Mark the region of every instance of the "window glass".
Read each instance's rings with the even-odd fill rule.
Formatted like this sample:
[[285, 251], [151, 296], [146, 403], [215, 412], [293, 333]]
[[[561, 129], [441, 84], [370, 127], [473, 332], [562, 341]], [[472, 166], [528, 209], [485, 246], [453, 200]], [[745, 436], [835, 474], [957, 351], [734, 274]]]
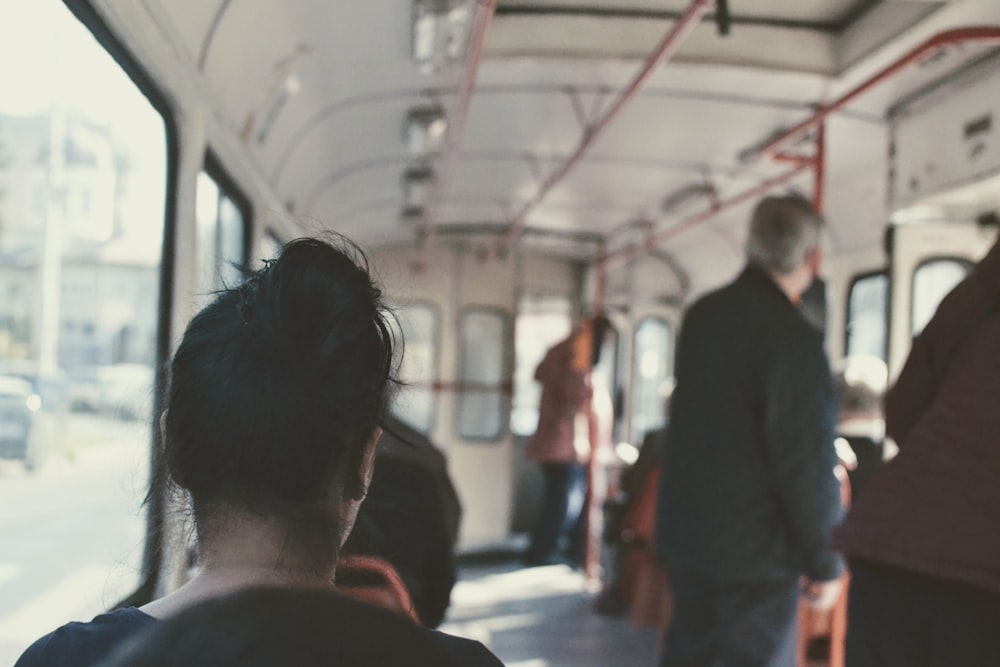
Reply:
[[647, 318], [642, 320], [636, 330], [633, 354], [632, 409], [632, 434], [633, 442], [641, 442], [645, 433], [663, 426], [665, 422], [665, 408], [666, 386], [671, 372], [669, 365], [671, 340], [669, 327], [664, 321], [654, 318]]
[[211, 293], [225, 286], [238, 283], [244, 266], [246, 242], [246, 217], [235, 201], [235, 193], [228, 192], [209, 173], [202, 171], [198, 175], [196, 210], [198, 237], [198, 293], [205, 302]]
[[845, 352], [848, 357], [863, 355], [873, 356], [885, 361], [887, 349], [887, 315], [888, 277], [886, 273], [882, 272], [856, 278], [851, 285], [848, 302], [848, 311], [845, 338]]
[[506, 364], [505, 353], [505, 320], [501, 313], [484, 309], [468, 309], [463, 313], [461, 321], [461, 378], [462, 390], [459, 395], [459, 432], [462, 438], [474, 440], [494, 440], [500, 437], [503, 431], [504, 403], [503, 381]]
[[534, 295], [525, 295], [520, 302], [515, 331], [515, 363], [513, 397], [510, 424], [511, 431], [516, 435], [529, 436], [533, 434], [537, 426], [541, 387], [534, 377], [535, 370], [549, 349], [569, 335], [572, 327], [571, 313], [572, 306], [568, 298]]
[[279, 239], [274, 233], [268, 231], [263, 234], [260, 240], [261, 244], [260, 251], [261, 251], [260, 258], [262, 260], [274, 259], [278, 257], [283, 247], [283, 243]]
[[59, 0], [35, 0], [25, 3], [0, 3], [0, 264], [0, 594], [0, 664], [11, 664], [29, 643], [69, 620], [87, 620], [119, 601], [136, 586], [141, 568], [145, 524], [141, 503], [147, 485], [150, 454], [154, 368], [157, 364], [157, 333], [161, 251], [164, 228], [168, 156], [165, 121], [115, 60]]
[[915, 271], [913, 283], [911, 319], [913, 336], [919, 334], [933, 315], [941, 301], [970, 271], [972, 263], [966, 260], [949, 258], [929, 260], [923, 263]]
[[[618, 364], [619, 335], [616, 329], [610, 327], [605, 334], [605, 338], [602, 346], [600, 359], [593, 372], [593, 376], [595, 384], [599, 382], [603, 383], [612, 402], [617, 403], [616, 399]], [[620, 426], [616, 418], [612, 434], [617, 439], [619, 435], [618, 431]]]
[[432, 385], [437, 379], [439, 327], [437, 313], [432, 307], [424, 304], [411, 304], [397, 309], [397, 315], [404, 343], [403, 363], [399, 373], [404, 386], [399, 393], [392, 409], [395, 415], [423, 433], [428, 433], [433, 428], [436, 406], [436, 394]]

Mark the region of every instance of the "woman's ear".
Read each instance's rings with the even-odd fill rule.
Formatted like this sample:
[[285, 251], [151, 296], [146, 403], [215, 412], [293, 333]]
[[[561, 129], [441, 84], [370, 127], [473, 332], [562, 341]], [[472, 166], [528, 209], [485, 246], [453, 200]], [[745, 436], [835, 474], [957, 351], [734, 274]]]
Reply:
[[347, 491], [350, 499], [360, 501], [364, 499], [367, 494], [370, 485], [374, 470], [376, 445], [383, 432], [381, 427], [376, 427], [363, 446], [356, 478]]

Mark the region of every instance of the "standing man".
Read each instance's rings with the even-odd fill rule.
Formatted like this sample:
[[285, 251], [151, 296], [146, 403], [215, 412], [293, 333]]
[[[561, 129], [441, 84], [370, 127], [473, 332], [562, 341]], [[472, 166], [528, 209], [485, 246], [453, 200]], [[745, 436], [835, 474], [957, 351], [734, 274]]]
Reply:
[[840, 592], [841, 559], [829, 549], [830, 532], [840, 517], [839, 483], [835, 477], [834, 430], [838, 406], [820, 332], [808, 324], [798, 309], [799, 299], [819, 273], [822, 219], [804, 198], [792, 194], [762, 199], [753, 212], [746, 250], [747, 266], [733, 283], [700, 299], [687, 311], [678, 344], [675, 389], [662, 467], [657, 518], [656, 551], [669, 573], [674, 608], [661, 662], [662, 667], [794, 666], [799, 592], [818, 607], [831, 606]]

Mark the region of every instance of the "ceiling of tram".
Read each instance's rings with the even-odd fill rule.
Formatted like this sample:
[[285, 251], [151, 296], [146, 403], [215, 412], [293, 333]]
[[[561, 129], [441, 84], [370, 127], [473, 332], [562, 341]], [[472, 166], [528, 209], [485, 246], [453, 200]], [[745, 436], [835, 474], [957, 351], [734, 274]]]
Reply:
[[[509, 242], [541, 243], [592, 258], [599, 238], [613, 247], [648, 237], [649, 229], [665, 230], [676, 220], [787, 171], [787, 166], [760, 159], [744, 162], [740, 154], [808, 116], [815, 103], [834, 98], [944, 27], [986, 22], [964, 2], [840, 0], [731, 0], [730, 35], [722, 37], [711, 12], [703, 19], [669, 64], [656, 69], [640, 91], [544, 193], [546, 181], [579, 149], [589, 127], [605, 113], [688, 3], [684, 0], [500, 0], [485, 35], [484, 56], [476, 70], [463, 128], [459, 106], [464, 69], [459, 62], [426, 74], [413, 62], [413, 13], [410, 0], [260, 2], [244, 0], [144, 0], [203, 79], [204, 87], [222, 109], [221, 122], [248, 148], [263, 179], [291, 213], [343, 231], [370, 245], [413, 239], [421, 230], [441, 238], [485, 231]], [[885, 112], [895, 100], [983, 54], [983, 49], [958, 49], [905, 75], [852, 105], [829, 126], [837, 141], [829, 149], [828, 187], [856, 193], [847, 200], [831, 200], [827, 207], [837, 229], [834, 242], [849, 247], [879, 237], [885, 217], [885, 183], [857, 183], [857, 159], [885, 159]], [[662, 247], [676, 257], [696, 287], [713, 277], [699, 277], [699, 248], [724, 248], [739, 255], [745, 206], [688, 229]], [[451, 150], [415, 155], [404, 142], [404, 121], [410, 111], [439, 107], [450, 125]], [[407, 196], [420, 191], [432, 201], [403, 216]], [[807, 193], [813, 188], [810, 174], [790, 181]], [[405, 180], [406, 171], [431, 176], [423, 181]], [[811, 141], [791, 150], [811, 152]], [[1000, 6], [995, 6], [991, 18], [1000, 23]], [[891, 50], [883, 44], [903, 34]]]

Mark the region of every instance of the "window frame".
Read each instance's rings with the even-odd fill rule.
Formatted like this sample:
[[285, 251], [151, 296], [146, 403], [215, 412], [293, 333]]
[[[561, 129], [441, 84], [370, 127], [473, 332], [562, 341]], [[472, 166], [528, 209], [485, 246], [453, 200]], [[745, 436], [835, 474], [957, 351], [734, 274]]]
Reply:
[[[910, 276], [908, 320], [908, 330], [911, 341], [921, 332], [914, 332], [917, 279], [919, 272], [929, 265], [941, 262], [951, 262], [962, 266], [966, 269], [963, 279], [969, 275], [975, 266], [975, 262], [966, 257], [954, 255], [930, 255], [920, 259], [914, 268]], [[940, 305], [940, 300], [934, 310]]]
[[[650, 314], [642, 317], [638, 320], [632, 330], [631, 343], [632, 352], [631, 359], [629, 396], [632, 398], [628, 417], [628, 431], [633, 440], [636, 440], [635, 425], [636, 407], [638, 403], [636, 399], [637, 393], [636, 389], [638, 353], [637, 336], [644, 323], [654, 321], [662, 324], [667, 334], [667, 344], [665, 354], [665, 381], [674, 376], [674, 357], [676, 342], [676, 334], [669, 320], [664, 315]], [[666, 416], [664, 412], [664, 421]]]
[[251, 201], [226, 168], [210, 146], [205, 153], [201, 170], [213, 180], [219, 192], [220, 198], [216, 203], [216, 223], [214, 236], [216, 265], [213, 269], [218, 270], [220, 237], [221, 231], [221, 197], [226, 197], [232, 202], [239, 212], [242, 218], [242, 225], [243, 241], [240, 256], [240, 269], [243, 273], [250, 268], [250, 254], [254, 239], [253, 208]]
[[[455, 429], [458, 437], [464, 441], [477, 444], [494, 444], [500, 442], [510, 431], [510, 406], [512, 389], [511, 366], [511, 342], [512, 324], [509, 312], [499, 306], [489, 305], [467, 304], [458, 311], [459, 378], [455, 414]], [[496, 432], [490, 435], [466, 435], [462, 430], [461, 418], [463, 397], [467, 394], [466, 387], [476, 385], [477, 390], [493, 391], [492, 385], [467, 382], [466, 377], [465, 333], [464, 324], [466, 316], [474, 312], [494, 314], [498, 316], [502, 326], [501, 363], [501, 373], [500, 382], [494, 387], [500, 397], [500, 412], [499, 426]]]
[[884, 277], [886, 284], [885, 302], [882, 314], [885, 328], [885, 332], [881, 359], [886, 362], [888, 361], [890, 332], [889, 325], [891, 313], [891, 275], [888, 268], [882, 268], [853, 274], [848, 284], [844, 305], [843, 354], [846, 358], [850, 351], [850, 330], [851, 300], [854, 288], [859, 282], [880, 276]]
[[[431, 393], [433, 400], [431, 416], [427, 430], [423, 431], [415, 425], [406, 422], [411, 427], [429, 437], [438, 426], [439, 398], [440, 393], [435, 385], [441, 382], [442, 372], [442, 341], [441, 337], [443, 326], [443, 310], [439, 304], [430, 300], [419, 299], [415, 300], [400, 302], [394, 310], [398, 311], [415, 306], [426, 307], [433, 315], [433, 328], [432, 339], [434, 347], [434, 365], [432, 377], [430, 384], [427, 388]], [[402, 326], [397, 313], [396, 318], [402, 336]], [[406, 342], [404, 338], [403, 345], [403, 353], [405, 357]], [[402, 420], [400, 416], [393, 411], [393, 416]]]
[[[88, 0], [62, 0], [64, 5], [120, 67], [163, 120], [165, 145], [166, 174], [163, 231], [159, 283], [156, 364], [154, 372], [153, 411], [158, 416], [166, 407], [167, 376], [164, 369], [170, 356], [173, 338], [171, 329], [175, 288], [175, 267], [177, 262], [178, 188], [180, 177], [180, 136], [177, 111], [149, 73], [114, 33]], [[115, 607], [141, 605], [153, 599], [161, 570], [160, 556], [164, 546], [164, 535], [159, 526], [166, 520], [166, 493], [158, 473], [162, 443], [160, 429], [152, 428], [151, 432], [150, 453], [150, 483], [159, 487], [150, 491], [145, 502], [146, 524], [139, 585], [135, 591], [117, 603]]]

